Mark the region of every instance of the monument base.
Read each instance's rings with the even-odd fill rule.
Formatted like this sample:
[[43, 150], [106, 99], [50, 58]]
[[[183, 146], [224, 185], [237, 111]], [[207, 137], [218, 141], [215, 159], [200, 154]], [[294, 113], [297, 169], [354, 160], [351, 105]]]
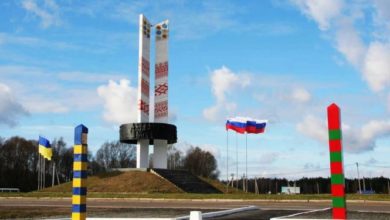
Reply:
[[133, 144], [137, 144], [137, 168], [149, 168], [149, 144], [154, 145], [153, 166], [157, 168], [167, 169], [167, 144], [173, 144], [177, 142], [177, 130], [175, 125], [164, 123], [128, 123], [120, 126], [120, 142], [123, 143]]

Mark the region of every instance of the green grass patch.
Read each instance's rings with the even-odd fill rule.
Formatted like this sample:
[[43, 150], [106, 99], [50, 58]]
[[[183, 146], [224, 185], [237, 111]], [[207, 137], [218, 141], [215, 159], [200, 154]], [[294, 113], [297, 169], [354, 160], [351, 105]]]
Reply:
[[[102, 192], [88, 192], [88, 198], [134, 198], [167, 199], [221, 199], [244, 200], [331, 200], [331, 196], [328, 194], [310, 194], [288, 195], [262, 194], [244, 193], [222, 194], [204, 194], [182, 193], [124, 193]], [[0, 197], [34, 197], [38, 198], [47, 197], [53, 197], [51, 198], [62, 197], [60, 198], [66, 197], [71, 198], [71, 192], [67, 193], [55, 192], [30, 192], [28, 193], [0, 193]], [[359, 200], [382, 201], [390, 201], [390, 195], [386, 194], [365, 195], [351, 194], [347, 194], [346, 197], [349, 200]]]

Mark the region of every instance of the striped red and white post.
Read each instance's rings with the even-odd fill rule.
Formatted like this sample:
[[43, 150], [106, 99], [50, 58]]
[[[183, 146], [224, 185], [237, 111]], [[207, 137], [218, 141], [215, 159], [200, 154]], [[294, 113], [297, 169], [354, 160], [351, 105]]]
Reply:
[[328, 123], [329, 144], [330, 156], [331, 185], [332, 199], [332, 209], [333, 219], [346, 219], [347, 216], [346, 211], [345, 186], [344, 172], [343, 161], [342, 138], [341, 125], [340, 108], [334, 103], [327, 107]]

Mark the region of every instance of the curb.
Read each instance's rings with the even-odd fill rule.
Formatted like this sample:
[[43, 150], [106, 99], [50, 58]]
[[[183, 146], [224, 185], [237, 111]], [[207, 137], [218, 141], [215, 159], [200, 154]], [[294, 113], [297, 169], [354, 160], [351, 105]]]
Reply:
[[[287, 203], [328, 203], [333, 201], [329, 199], [317, 200], [281, 200], [269, 199], [271, 200], [263, 199], [185, 199], [179, 198], [181, 199], [167, 198], [98, 198], [88, 197], [88, 200], [122, 200], [127, 201], [125, 200], [132, 201], [181, 201], [204, 202], [264, 202]], [[48, 200], [71, 200], [71, 197], [0, 197], [0, 200], [13, 199], [27, 199]], [[377, 203], [382, 204], [390, 204], [390, 201], [376, 200], [347, 200], [347, 203], [354, 203], [373, 204]]]
[[[203, 219], [204, 218], [207, 218], [223, 216], [237, 213], [247, 211], [256, 210], [259, 208], [255, 206], [248, 206], [246, 207], [238, 208], [226, 210], [218, 211], [214, 212], [210, 212], [202, 214]], [[176, 220], [179, 220], [190, 219], [190, 216], [184, 216], [180, 217], [177, 217]]]

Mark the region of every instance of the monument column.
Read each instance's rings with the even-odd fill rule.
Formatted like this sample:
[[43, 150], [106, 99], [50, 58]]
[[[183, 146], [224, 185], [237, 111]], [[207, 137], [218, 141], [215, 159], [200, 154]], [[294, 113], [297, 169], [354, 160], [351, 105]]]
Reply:
[[[121, 143], [133, 144], [137, 144], [137, 168], [149, 168], [149, 144], [154, 145], [154, 149], [153, 164], [154, 168], [158, 168], [167, 169], [167, 145], [177, 143], [177, 129], [175, 125], [168, 123], [168, 20], [162, 22], [156, 25], [155, 77], [154, 96], [154, 103], [150, 103], [150, 48], [151, 24], [141, 13], [140, 18], [139, 41], [138, 83], [138, 95], [137, 100], [138, 104], [137, 117], [137, 122], [126, 123], [121, 125], [119, 131]], [[149, 123], [149, 105], [154, 105], [154, 123], [152, 118]]]
[[[139, 21], [139, 50], [138, 73], [138, 108], [137, 117], [139, 123], [149, 122], [149, 96], [150, 74], [150, 46], [151, 24], [142, 13]], [[137, 168], [147, 168], [149, 165], [148, 157], [149, 151], [149, 140], [142, 139], [137, 141]]]
[[[155, 26], [155, 71], [154, 110], [154, 123], [168, 123], [168, 37], [169, 33], [168, 26], [168, 19]], [[154, 168], [160, 168], [167, 169], [167, 140], [155, 139], [154, 141], [154, 145], [153, 164]]]

